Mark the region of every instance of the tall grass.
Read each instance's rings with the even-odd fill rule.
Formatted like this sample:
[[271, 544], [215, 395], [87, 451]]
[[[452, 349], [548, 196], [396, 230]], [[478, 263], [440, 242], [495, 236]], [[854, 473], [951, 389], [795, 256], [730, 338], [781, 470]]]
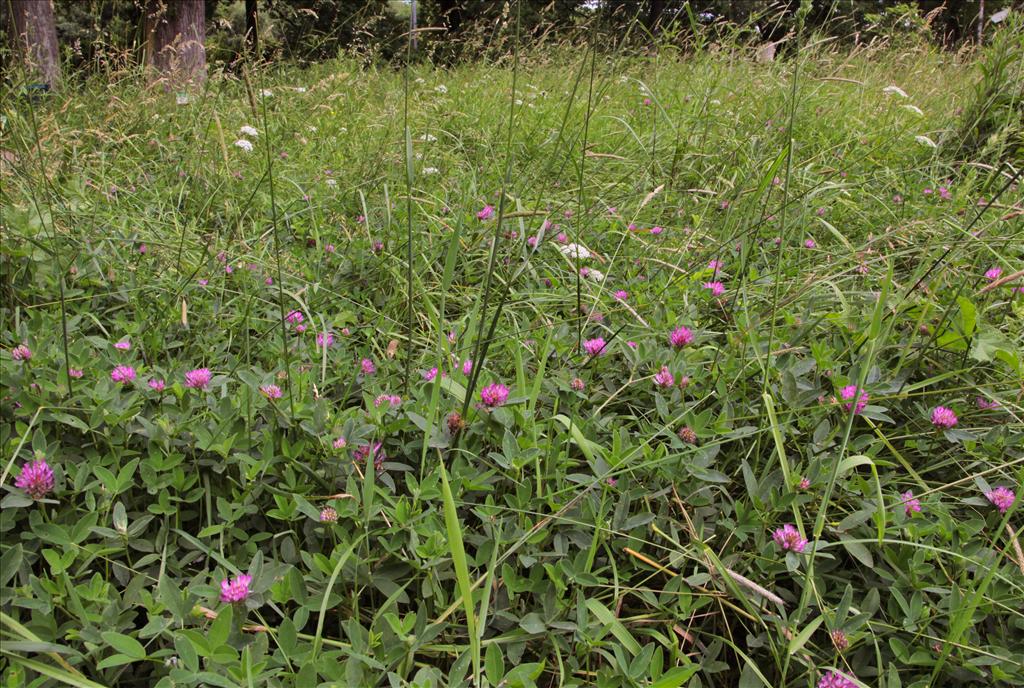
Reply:
[[[683, 48], [662, 44], [656, 56], [633, 54], [594, 26], [584, 46], [526, 47], [510, 14], [500, 57], [441, 71], [408, 58], [400, 71], [344, 57], [304, 69], [281, 64], [241, 79], [219, 74], [184, 104], [128, 75], [10, 109], [3, 122], [3, 377], [0, 438], [12, 467], [43, 456], [56, 471], [54, 492], [35, 501], [5, 478], [0, 604], [12, 643], [4, 669], [79, 684], [423, 685], [812, 686], [833, 669], [871, 686], [987, 685], [1020, 682], [1021, 554], [1013, 533], [1019, 499], [1002, 514], [985, 494], [1022, 484], [1021, 296], [984, 273], [1021, 269], [1020, 166], [1002, 147], [950, 146], [977, 102], [977, 63], [929, 49], [846, 48], [801, 32], [787, 57], [763, 63], [737, 30], [720, 26]], [[230, 612], [239, 632], [221, 637], [219, 581], [248, 571], [252, 594]], [[809, 540], [802, 552], [780, 549], [771, 534], [788, 522]], [[204, 364], [215, 371], [207, 390], [184, 388], [181, 373]], [[512, 388], [505, 404], [485, 406], [479, 389], [494, 381]], [[127, 387], [109, 379], [112, 365], [133, 364], [140, 376]], [[930, 412], [941, 404], [957, 411], [956, 427], [935, 428]], [[871, 395], [858, 414], [843, 408], [846, 386]], [[594, 254], [585, 262], [563, 254], [559, 233]], [[244, 124], [257, 127], [252, 154], [233, 144]], [[695, 336], [677, 349], [668, 334], [683, 325]], [[9, 351], [23, 342], [34, 355], [18, 362]], [[591, 356], [582, 347], [600, 336], [606, 350]], [[494, 219], [475, 216], [497, 197]]]

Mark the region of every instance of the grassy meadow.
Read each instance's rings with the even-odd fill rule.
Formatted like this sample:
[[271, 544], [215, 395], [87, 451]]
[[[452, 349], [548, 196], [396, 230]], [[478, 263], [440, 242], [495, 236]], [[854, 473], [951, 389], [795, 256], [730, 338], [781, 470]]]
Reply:
[[992, 57], [913, 46], [852, 50], [806, 36], [799, 55], [762, 63], [749, 48], [718, 45], [639, 56], [566, 47], [451, 68], [369, 66], [354, 59], [215, 76], [187, 95], [147, 86], [135, 71], [113, 71], [39, 99], [10, 93], [3, 114], [0, 446], [3, 493], [0, 622], [4, 686], [306, 686], [899, 687], [1024, 685], [1024, 566], [1019, 495], [1024, 477], [1024, 304], [1021, 160], [999, 130], [967, 146]]

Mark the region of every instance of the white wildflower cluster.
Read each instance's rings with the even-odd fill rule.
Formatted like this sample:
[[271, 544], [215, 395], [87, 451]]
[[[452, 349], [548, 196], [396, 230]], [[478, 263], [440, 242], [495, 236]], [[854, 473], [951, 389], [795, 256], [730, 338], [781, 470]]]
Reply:
[[254, 138], [258, 137], [258, 130], [253, 127], [249, 125], [245, 125], [240, 128], [239, 133], [244, 136], [246, 136]]
[[435, 91], [440, 94], [447, 94], [448, 92], [447, 88], [444, 84], [440, 84], [434, 88]]
[[239, 139], [234, 142], [234, 146], [239, 148], [246, 152], [251, 152], [254, 148], [253, 143], [246, 139]]
[[588, 249], [575, 243], [564, 244], [556, 247], [565, 257], [581, 260], [586, 260], [592, 257]]

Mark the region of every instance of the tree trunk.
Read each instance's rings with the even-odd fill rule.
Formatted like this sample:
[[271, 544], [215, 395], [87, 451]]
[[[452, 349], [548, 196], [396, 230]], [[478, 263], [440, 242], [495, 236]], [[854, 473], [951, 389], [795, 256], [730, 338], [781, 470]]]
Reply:
[[48, 85], [52, 88], [56, 86], [60, 77], [60, 65], [57, 39], [53, 9], [51, 0], [9, 0], [14, 22], [14, 36], [26, 65], [36, 73]]
[[417, 21], [417, 5], [416, 0], [411, 0], [410, 13], [410, 29], [411, 47], [414, 53], [418, 49]]
[[985, 0], [979, 0], [979, 11], [977, 21], [977, 39], [979, 47], [983, 42], [983, 33], [985, 13]]
[[254, 56], [258, 55], [259, 48], [258, 25], [258, 13], [257, 0], [245, 0], [246, 36], [246, 40]]
[[147, 65], [156, 69], [159, 74], [167, 78], [169, 87], [176, 88], [205, 80], [206, 74], [205, 34], [205, 0], [147, 0], [146, 33], [147, 37], [146, 58]]

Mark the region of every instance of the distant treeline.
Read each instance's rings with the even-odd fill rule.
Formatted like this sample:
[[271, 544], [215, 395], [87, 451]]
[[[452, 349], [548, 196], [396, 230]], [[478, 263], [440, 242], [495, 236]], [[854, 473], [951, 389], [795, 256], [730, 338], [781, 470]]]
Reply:
[[[781, 43], [794, 27], [801, 0], [481, 0], [79, 0], [2, 0], [5, 64], [19, 55], [36, 67], [48, 83], [59, 77], [60, 67], [89, 71], [145, 63], [162, 70], [186, 68], [192, 74], [205, 74], [207, 61], [231, 68], [242, 56], [249, 59], [315, 61], [346, 51], [386, 60], [407, 54], [409, 29], [415, 27], [416, 56], [449, 62], [502, 53], [516, 37], [523, 43], [579, 41], [592, 32], [601, 32], [601, 44], [618, 49], [647, 49], [659, 45], [731, 38], [756, 43]], [[873, 41], [930, 40], [949, 48], [984, 39], [985, 28], [1020, 0], [922, 0], [899, 3], [876, 0], [804, 0], [806, 26], [854, 44]]]

